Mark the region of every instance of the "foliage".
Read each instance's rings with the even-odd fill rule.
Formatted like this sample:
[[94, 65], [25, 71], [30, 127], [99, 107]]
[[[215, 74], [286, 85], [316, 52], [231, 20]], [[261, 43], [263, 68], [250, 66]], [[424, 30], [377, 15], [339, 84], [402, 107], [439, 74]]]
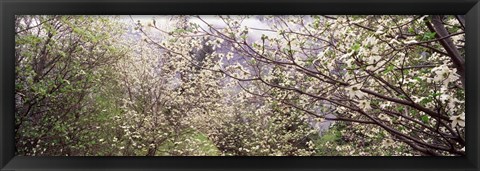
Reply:
[[137, 20], [129, 16], [16, 16], [16, 131], [17, 153], [21, 155], [147, 155], [239, 155], [243, 156], [376, 155], [465, 155], [465, 78], [464, 23], [463, 16], [404, 16], [176, 16]]

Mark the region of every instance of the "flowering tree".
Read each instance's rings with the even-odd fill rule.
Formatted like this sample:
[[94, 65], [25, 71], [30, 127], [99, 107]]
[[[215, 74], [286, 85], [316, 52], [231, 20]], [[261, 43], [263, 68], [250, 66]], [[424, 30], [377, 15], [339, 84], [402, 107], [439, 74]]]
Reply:
[[[194, 16], [196, 22], [191, 22], [187, 28], [171, 32], [172, 37], [194, 41], [202, 37], [207, 37], [211, 40], [205, 43], [215, 49], [225, 46], [232, 47], [224, 52], [217, 52], [211, 55], [210, 59], [221, 59], [214, 67], [202, 67], [205, 69], [220, 73], [241, 82], [246, 82], [252, 87], [250, 93], [256, 96], [267, 97], [319, 118], [330, 120], [358, 123], [350, 126], [370, 133], [374, 137], [381, 137], [386, 147], [391, 146], [392, 142], [404, 145], [422, 154], [429, 155], [464, 155], [464, 79], [464, 22], [461, 16], [285, 16], [263, 17], [263, 21], [273, 23], [265, 28], [257, 28], [253, 26], [243, 26], [242, 23], [252, 18], [247, 16], [219, 16], [215, 18], [223, 22], [221, 27], [215, 25], [200, 16]], [[188, 59], [189, 54], [178, 49], [193, 48], [180, 42], [171, 42], [172, 48], [164, 48]], [[262, 31], [262, 35], [259, 40], [252, 39], [251, 31]], [[267, 92], [273, 91], [286, 92], [286, 96], [278, 97]], [[325, 112], [319, 112], [319, 106]], [[334, 117], [326, 116], [333, 113]]]
[[17, 153], [21, 155], [138, 155], [148, 156], [165, 155], [236, 155], [249, 156], [264, 155], [297, 156], [320, 155], [465, 155], [465, 81], [464, 34], [465, 24], [463, 16], [176, 16], [137, 20], [132, 16], [16, 16], [16, 131]]
[[[220, 67], [223, 59], [218, 50], [221, 39], [212, 39], [212, 37], [190, 37], [185, 30], [192, 26], [185, 21], [185, 17], [181, 17], [175, 20], [179, 26], [169, 31], [160, 29], [153, 23], [137, 23], [137, 27], [143, 35], [146, 43], [163, 51], [163, 59], [168, 59], [168, 68], [163, 67], [162, 72], [168, 71], [167, 75], [173, 78], [166, 78], [156, 77], [157, 79], [178, 80], [178, 86], [174, 89], [179, 91], [174, 99], [169, 100], [169, 103], [179, 103], [176, 108], [189, 109], [180, 111], [187, 119], [186, 123], [191, 125], [190, 127], [206, 134], [213, 142], [222, 155], [311, 155], [313, 151], [313, 145], [308, 136], [314, 131], [306, 122], [304, 113], [295, 109], [290, 112], [285, 112], [278, 109], [291, 107], [276, 103], [270, 98], [270, 102], [263, 102], [267, 99], [257, 98], [248, 93], [240, 91], [246, 88], [213, 69]], [[162, 38], [155, 34], [155, 29], [166, 36]], [[230, 58], [234, 55], [230, 53], [225, 56]], [[133, 62], [128, 62], [129, 66]], [[159, 59], [157, 56], [152, 58]]]
[[[125, 52], [120, 44], [116, 44], [113, 40], [119, 39], [121, 34], [118, 24], [111, 22], [109, 17], [67, 16], [16, 16], [15, 40], [16, 44], [15, 63], [16, 67], [15, 86], [16, 106], [15, 137], [18, 153], [24, 155], [74, 155], [89, 154], [98, 140], [94, 139], [98, 134], [90, 130], [97, 129], [98, 125], [89, 123], [97, 121], [102, 114], [102, 110], [96, 107], [95, 99], [97, 96], [93, 93], [98, 91], [101, 83], [110, 79], [111, 69], [110, 65], [122, 57]], [[104, 30], [104, 32], [97, 32], [97, 30]]]

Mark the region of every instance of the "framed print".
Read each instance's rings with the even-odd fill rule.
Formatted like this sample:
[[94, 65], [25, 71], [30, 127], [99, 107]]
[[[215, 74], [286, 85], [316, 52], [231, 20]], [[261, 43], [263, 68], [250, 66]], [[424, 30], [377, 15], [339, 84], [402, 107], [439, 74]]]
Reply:
[[123, 0], [101, 1], [1, 1], [1, 117], [0, 169], [8, 170], [273, 170], [479, 170], [478, 131], [478, 82], [479, 4], [476, 0], [408, 1], [289, 1], [190, 1], [135, 1]]

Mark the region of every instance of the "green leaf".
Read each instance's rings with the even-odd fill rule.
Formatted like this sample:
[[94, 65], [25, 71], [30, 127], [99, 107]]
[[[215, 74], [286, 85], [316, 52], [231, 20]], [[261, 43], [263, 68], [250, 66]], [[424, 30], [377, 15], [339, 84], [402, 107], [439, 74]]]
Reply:
[[314, 28], [319, 28], [320, 24], [320, 20], [316, 19], [313, 23]]
[[423, 123], [428, 124], [429, 123], [429, 119], [430, 119], [428, 115], [423, 115], [421, 118], [421, 119]]
[[355, 43], [351, 48], [352, 48], [352, 50], [356, 51], [360, 51], [359, 50], [361, 46], [359, 43]]
[[435, 38], [436, 33], [434, 32], [426, 32], [425, 34], [424, 32], [422, 39], [423, 41], [427, 41]]
[[185, 33], [187, 31], [185, 29], [179, 28], [175, 30], [174, 29], [174, 33], [181, 34], [181, 33]]
[[434, 98], [439, 96], [443, 93], [433, 93], [432, 95]]
[[386, 74], [394, 70], [394, 66], [393, 65], [389, 65], [388, 67], [387, 65], [386, 71], [385, 69], [384, 74]]
[[425, 98], [421, 100], [420, 103], [420, 104], [425, 105], [428, 103], [430, 103], [432, 100], [432, 98]]
[[62, 51], [58, 51], [59, 55], [62, 57], [66, 57], [66, 53]]
[[414, 28], [409, 28], [408, 31], [410, 33], [415, 33], [415, 32]]
[[405, 107], [398, 107], [396, 108], [398, 112], [403, 112], [404, 108]]
[[423, 81], [422, 80], [422, 79], [416, 76], [416, 77], [413, 78], [419, 82]]

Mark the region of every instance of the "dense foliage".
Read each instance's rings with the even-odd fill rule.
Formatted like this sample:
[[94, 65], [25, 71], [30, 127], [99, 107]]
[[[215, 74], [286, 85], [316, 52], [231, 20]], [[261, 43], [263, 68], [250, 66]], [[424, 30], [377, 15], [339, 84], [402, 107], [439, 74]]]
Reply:
[[67, 155], [71, 156], [94, 155], [131, 155], [135, 156], [182, 155], [222, 155], [261, 156], [358, 155], [465, 155], [465, 51], [464, 16], [167, 16], [137, 19], [133, 16], [16, 16], [16, 125], [16, 145], [18, 155]]

